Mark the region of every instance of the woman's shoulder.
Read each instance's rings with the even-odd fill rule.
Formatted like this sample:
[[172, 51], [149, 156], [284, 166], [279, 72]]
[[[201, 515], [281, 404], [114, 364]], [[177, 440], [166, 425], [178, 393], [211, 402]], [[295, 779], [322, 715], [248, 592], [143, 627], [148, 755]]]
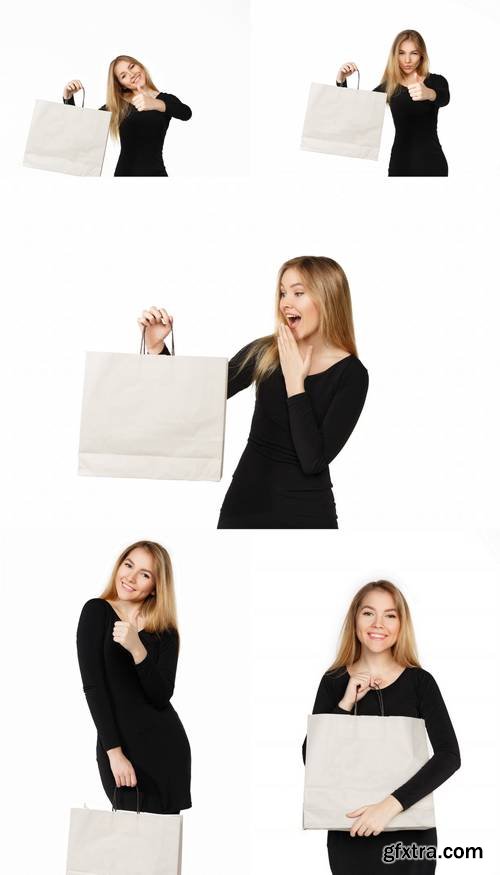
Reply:
[[349, 674], [346, 666], [341, 666], [334, 669], [330, 669], [325, 672], [321, 680], [321, 683], [330, 688], [345, 686], [349, 679]]
[[349, 379], [349, 381], [358, 383], [364, 386], [368, 386], [368, 372], [366, 368], [359, 358], [353, 354], [339, 361], [340, 368], [339, 369], [340, 375]]
[[436, 682], [432, 674], [421, 666], [409, 666], [406, 670], [406, 674], [409, 681], [413, 683], [417, 691], [424, 691], [436, 686]]
[[90, 599], [83, 605], [82, 614], [99, 616], [100, 615], [104, 615], [108, 608], [108, 602], [104, 599], [97, 597]]
[[425, 81], [431, 83], [439, 84], [448, 85], [447, 79], [441, 74], [429, 73]]

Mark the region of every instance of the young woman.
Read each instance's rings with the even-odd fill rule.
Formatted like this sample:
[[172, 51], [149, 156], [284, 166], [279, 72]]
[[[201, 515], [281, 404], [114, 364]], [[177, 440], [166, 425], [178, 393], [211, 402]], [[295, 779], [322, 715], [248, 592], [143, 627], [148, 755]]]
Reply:
[[[395, 135], [389, 166], [389, 176], [448, 176], [448, 165], [438, 138], [437, 127], [439, 108], [448, 105], [450, 98], [448, 84], [444, 76], [429, 73], [429, 60], [424, 40], [417, 31], [407, 30], [398, 34], [393, 42], [381, 83], [373, 90], [386, 93], [395, 126]], [[356, 64], [349, 62], [341, 66], [337, 75], [337, 86], [347, 87], [346, 79], [359, 69]]]
[[[249, 438], [221, 508], [218, 528], [337, 528], [337, 518], [328, 466], [345, 444], [354, 428], [364, 405], [368, 384], [368, 373], [357, 357], [348, 282], [342, 268], [329, 257], [296, 257], [281, 266], [278, 277], [275, 333], [246, 345], [229, 362], [228, 397], [256, 383], [256, 403]], [[165, 310], [150, 308], [137, 320], [144, 330], [148, 353], [166, 354], [165, 339], [171, 330], [172, 320]]]
[[179, 646], [172, 567], [169, 553], [155, 542], [140, 541], [126, 548], [117, 559], [109, 582], [101, 596], [90, 600], [83, 607], [77, 630], [77, 650], [84, 691], [97, 731], [97, 761], [104, 790], [111, 802], [116, 792], [117, 808], [136, 811], [138, 789], [140, 810], [160, 814], [173, 814], [191, 806], [190, 789], [191, 756], [189, 743], [183, 726], [170, 701], [174, 690]]
[[[402, 593], [390, 582], [382, 580], [363, 586], [353, 599], [344, 622], [339, 649], [333, 664], [321, 680], [312, 712], [351, 715], [356, 700], [358, 714], [380, 715], [376, 686], [381, 690], [385, 716], [423, 717], [434, 754], [419, 771], [385, 798], [375, 802], [367, 798], [367, 804], [345, 814], [353, 820], [350, 832], [328, 831], [328, 850], [331, 872], [341, 875], [364, 872], [374, 875], [386, 873], [387, 864], [382, 861], [382, 847], [400, 841], [403, 845], [436, 846], [437, 838], [436, 829], [395, 830], [388, 833], [382, 832], [396, 815], [436, 789], [460, 767], [460, 754], [454, 730], [438, 686], [432, 675], [419, 665], [409, 607]], [[435, 860], [404, 861], [398, 860], [398, 872], [407, 875], [431, 875], [435, 870]]]
[[[114, 176], [167, 176], [162, 153], [165, 136], [172, 118], [188, 121], [191, 117], [191, 109], [172, 94], [160, 92], [154, 84], [148, 71], [140, 62], [128, 55], [120, 55], [112, 61], [109, 67], [106, 104], [99, 109], [111, 111], [110, 131], [113, 138], [120, 139], [121, 149]], [[63, 89], [63, 103], [74, 105], [74, 94], [83, 88], [81, 80], [70, 80]]]

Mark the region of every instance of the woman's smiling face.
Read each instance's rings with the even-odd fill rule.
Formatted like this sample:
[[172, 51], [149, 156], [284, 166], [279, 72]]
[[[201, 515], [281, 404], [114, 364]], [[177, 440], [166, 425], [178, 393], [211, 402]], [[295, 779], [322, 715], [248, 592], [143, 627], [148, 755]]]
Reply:
[[399, 46], [398, 55], [399, 64], [401, 72], [406, 76], [408, 76], [415, 72], [420, 64], [421, 60], [421, 55], [413, 41], [408, 39], [403, 41]]
[[114, 75], [118, 82], [124, 89], [131, 90], [137, 90], [141, 87], [145, 87], [146, 81], [144, 70], [138, 64], [131, 62], [122, 60], [117, 62], [114, 68]]
[[123, 601], [134, 602], [142, 602], [152, 593], [155, 587], [153, 568], [153, 559], [148, 550], [137, 547], [128, 554], [119, 567], [115, 579], [115, 585], [118, 598]]
[[284, 271], [281, 281], [279, 310], [284, 322], [290, 327], [297, 341], [309, 337], [319, 330], [319, 310], [307, 289], [300, 273], [296, 268], [289, 267]]
[[374, 588], [367, 593], [358, 611], [356, 619], [356, 634], [362, 646], [372, 653], [380, 653], [391, 648], [396, 644], [400, 629], [400, 621], [392, 595], [384, 590]]

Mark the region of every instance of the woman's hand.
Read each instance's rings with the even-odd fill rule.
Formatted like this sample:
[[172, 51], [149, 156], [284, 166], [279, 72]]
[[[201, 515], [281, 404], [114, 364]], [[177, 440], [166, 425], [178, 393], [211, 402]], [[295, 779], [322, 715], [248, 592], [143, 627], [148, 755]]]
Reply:
[[83, 89], [83, 86], [80, 80], [72, 80], [64, 86], [63, 93], [63, 98], [66, 100], [79, 91]]
[[288, 325], [280, 323], [278, 328], [277, 339], [280, 363], [284, 378], [288, 397], [304, 392], [304, 380], [310, 371], [313, 346], [309, 346], [305, 358], [303, 358], [292, 332]]
[[114, 623], [113, 632], [113, 640], [129, 652], [133, 657], [136, 664], [142, 661], [147, 654], [146, 649], [140, 640], [137, 628], [132, 622], [119, 620]]
[[164, 103], [154, 98], [143, 93], [140, 89], [141, 85], [130, 102], [131, 102], [139, 112], [154, 110], [162, 110], [164, 107]]
[[116, 787], [135, 787], [137, 784], [136, 774], [132, 764], [123, 753], [121, 747], [107, 750], [111, 770], [115, 781]]
[[410, 96], [413, 101], [423, 101], [427, 100], [434, 101], [436, 98], [436, 92], [424, 85], [424, 77], [420, 76], [417, 76], [417, 81], [411, 85], [407, 86]]
[[166, 310], [161, 308], [153, 307], [146, 309], [138, 319], [139, 326], [146, 329], [145, 336], [146, 348], [149, 354], [158, 354], [162, 352], [164, 345], [164, 341], [171, 332], [173, 325], [173, 317], [169, 316]]
[[356, 64], [352, 62], [347, 62], [340, 67], [337, 75], [336, 82], [342, 83], [350, 76], [355, 72], [359, 72]]
[[369, 690], [377, 685], [381, 684], [382, 680], [378, 677], [367, 672], [356, 672], [351, 675], [345, 692], [343, 698], [338, 704], [343, 710], [351, 711], [356, 700], [359, 701], [366, 695]]
[[384, 830], [387, 825], [403, 808], [397, 799], [393, 796], [389, 796], [381, 802], [361, 807], [351, 812], [346, 813], [347, 817], [356, 818], [350, 830], [350, 834], [353, 838], [356, 835], [363, 836], [378, 835]]

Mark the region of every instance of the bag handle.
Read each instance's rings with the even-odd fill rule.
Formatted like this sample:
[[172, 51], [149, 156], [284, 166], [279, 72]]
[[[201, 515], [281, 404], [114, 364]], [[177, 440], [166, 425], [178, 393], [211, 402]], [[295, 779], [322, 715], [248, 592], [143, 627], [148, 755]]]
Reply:
[[[357, 74], [357, 90], [359, 90], [360, 86], [360, 75], [359, 70], [356, 70]], [[346, 81], [346, 88], [347, 86], [347, 79]]]
[[[145, 337], [146, 327], [143, 327], [141, 339], [141, 342], [139, 354], [142, 355], [146, 355], [146, 344]], [[170, 333], [171, 337], [171, 350], [170, 355], [175, 356], [175, 347], [173, 326]]]
[[[139, 789], [137, 784], [135, 788], [136, 792], [136, 813], [140, 815], [140, 794]], [[117, 802], [117, 790], [123, 789], [115, 786], [113, 794], [112, 807], [112, 811], [115, 812], [117, 811], [116, 800]]]
[[[83, 86], [82, 87], [81, 89], [82, 93], [82, 103], [81, 107], [83, 110], [85, 103], [85, 90]], [[75, 102], [75, 107], [76, 105], [76, 100]], [[73, 96], [74, 98], [74, 95]]]
[[[369, 689], [375, 689], [378, 697], [381, 716], [385, 716], [384, 712], [384, 708], [382, 695], [381, 690], [379, 684], [375, 684], [374, 686]], [[356, 686], [356, 693], [354, 705], [354, 715], [357, 716], [357, 700], [358, 686]]]

